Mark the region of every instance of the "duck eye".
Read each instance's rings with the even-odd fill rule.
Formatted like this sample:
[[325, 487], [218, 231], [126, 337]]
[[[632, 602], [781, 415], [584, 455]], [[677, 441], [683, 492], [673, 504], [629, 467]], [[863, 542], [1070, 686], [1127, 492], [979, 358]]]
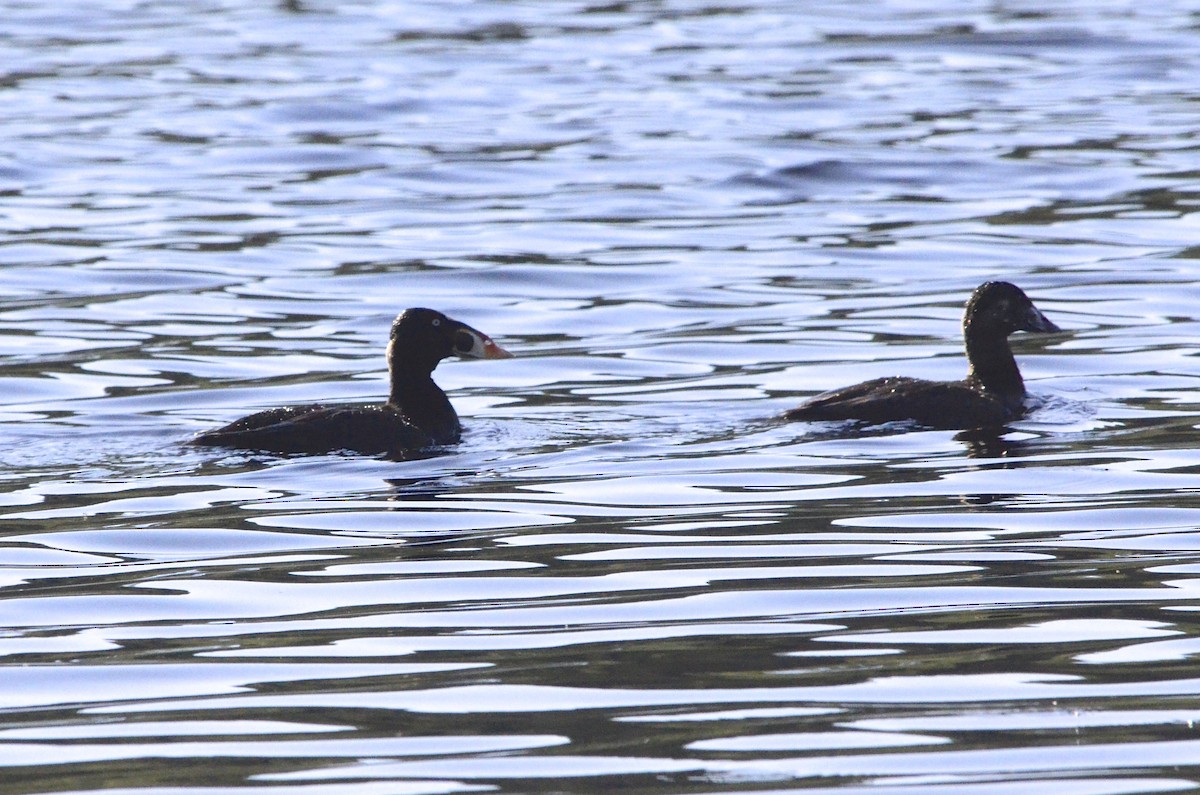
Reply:
[[435, 318], [431, 320], [431, 325], [436, 328], [441, 326], [441, 321], [439, 318]]

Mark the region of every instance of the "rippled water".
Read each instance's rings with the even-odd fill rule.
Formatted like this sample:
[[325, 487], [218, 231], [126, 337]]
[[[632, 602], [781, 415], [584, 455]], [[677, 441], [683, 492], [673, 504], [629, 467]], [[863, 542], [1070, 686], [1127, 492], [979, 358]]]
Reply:
[[[1181, 791], [1200, 785], [1200, 453], [1198, 447], [1200, 21], [1184, 3], [552, 3], [9, 3], [4, 7], [0, 168], [0, 413], [5, 443], [0, 449], [0, 792], [775, 792], [1116, 793]], [[401, 307], [433, 305], [491, 334], [519, 359], [445, 363], [436, 373], [465, 421], [464, 443], [408, 462], [337, 456], [278, 458], [186, 446], [189, 436], [257, 408], [318, 400], [382, 400], [386, 328]], [[1018, 282], [1065, 333], [1013, 339], [1038, 410], [1000, 437], [888, 428], [856, 436], [772, 419], [808, 394], [877, 375], [962, 376], [958, 322], [966, 295], [989, 277]]]

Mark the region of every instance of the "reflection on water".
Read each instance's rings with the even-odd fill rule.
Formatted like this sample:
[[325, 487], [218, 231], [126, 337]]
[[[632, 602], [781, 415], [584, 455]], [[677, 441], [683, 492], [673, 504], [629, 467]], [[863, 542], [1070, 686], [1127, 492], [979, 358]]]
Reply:
[[[0, 757], [5, 793], [280, 789], [287, 792], [638, 791], [1168, 792], [1198, 783], [1200, 456], [1196, 451], [1195, 91], [1200, 69], [1190, 8], [1096, 3], [1055, 7], [748, 3], [511, 4], [467, 0], [433, 4], [18, 5], [7, 10], [6, 126], [0, 151], [0, 353], [3, 370], [0, 537]], [[189, 436], [264, 406], [383, 398], [387, 325], [401, 307], [432, 306], [490, 331], [519, 357], [485, 366], [448, 360], [436, 372], [466, 425], [463, 443], [402, 463], [363, 457], [278, 457], [186, 446]], [[775, 419], [804, 396], [881, 375], [961, 378], [960, 310], [971, 289], [990, 277], [1019, 283], [1067, 333], [1012, 341], [1038, 410], [998, 435], [884, 427], [859, 431]]]

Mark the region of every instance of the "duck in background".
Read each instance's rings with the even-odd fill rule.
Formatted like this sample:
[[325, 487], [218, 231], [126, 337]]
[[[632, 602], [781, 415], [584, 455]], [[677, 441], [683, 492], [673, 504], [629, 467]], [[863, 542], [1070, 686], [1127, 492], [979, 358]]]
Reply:
[[978, 287], [967, 302], [963, 320], [963, 330], [969, 367], [966, 378], [959, 381], [940, 382], [908, 377], [887, 377], [872, 380], [821, 394], [786, 412], [783, 419], [805, 421], [857, 421], [869, 424], [909, 421], [937, 429], [960, 429], [1001, 426], [1024, 415], [1026, 393], [1023, 380], [1008, 342], [1008, 336], [1017, 331], [1049, 333], [1060, 331], [1032, 302], [1021, 289], [1008, 282], [990, 281]]

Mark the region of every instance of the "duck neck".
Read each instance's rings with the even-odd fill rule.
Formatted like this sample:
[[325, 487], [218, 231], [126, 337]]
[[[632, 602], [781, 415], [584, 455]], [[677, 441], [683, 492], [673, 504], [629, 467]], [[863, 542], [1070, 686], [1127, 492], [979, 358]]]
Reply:
[[446, 394], [437, 385], [428, 372], [407, 370], [402, 366], [393, 367], [388, 403], [414, 425], [426, 433], [437, 443], [446, 443], [457, 441], [462, 431], [458, 417]]
[[988, 333], [983, 335], [974, 335], [967, 339], [966, 346], [970, 368], [967, 378], [968, 383], [993, 395], [1012, 408], [1020, 407], [1026, 396], [1023, 380], [1005, 335]]

